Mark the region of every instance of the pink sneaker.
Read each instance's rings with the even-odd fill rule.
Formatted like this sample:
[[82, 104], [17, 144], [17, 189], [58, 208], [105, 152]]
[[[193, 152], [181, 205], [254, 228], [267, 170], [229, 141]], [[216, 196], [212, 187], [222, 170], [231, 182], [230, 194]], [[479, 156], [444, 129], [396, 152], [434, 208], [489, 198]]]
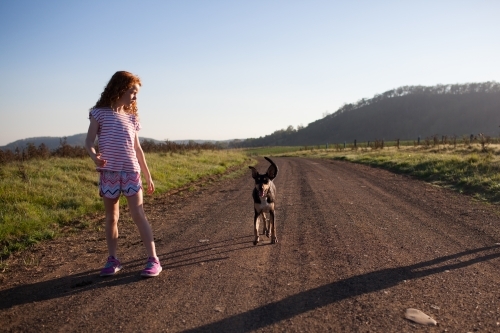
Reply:
[[153, 257], [149, 257], [146, 266], [146, 268], [141, 272], [141, 276], [146, 277], [154, 277], [159, 275], [162, 270], [159, 259]]
[[110, 276], [115, 274], [122, 269], [122, 267], [119, 260], [112, 256], [109, 256], [106, 263], [104, 267], [101, 271], [99, 276]]

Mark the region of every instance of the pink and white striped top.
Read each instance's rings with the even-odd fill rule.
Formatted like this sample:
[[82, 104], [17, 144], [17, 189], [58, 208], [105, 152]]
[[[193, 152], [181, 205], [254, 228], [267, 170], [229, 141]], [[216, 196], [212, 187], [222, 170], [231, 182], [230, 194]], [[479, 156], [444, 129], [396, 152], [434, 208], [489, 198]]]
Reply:
[[120, 114], [115, 112], [110, 108], [95, 108], [90, 111], [89, 115], [95, 118], [99, 125], [98, 134], [98, 139], [99, 153], [101, 153], [101, 158], [107, 161], [106, 167], [101, 168], [97, 168], [98, 171], [102, 170], [136, 172], [140, 172], [140, 168], [134, 147], [134, 143], [136, 132], [140, 130], [141, 126], [134, 115], [126, 114]]

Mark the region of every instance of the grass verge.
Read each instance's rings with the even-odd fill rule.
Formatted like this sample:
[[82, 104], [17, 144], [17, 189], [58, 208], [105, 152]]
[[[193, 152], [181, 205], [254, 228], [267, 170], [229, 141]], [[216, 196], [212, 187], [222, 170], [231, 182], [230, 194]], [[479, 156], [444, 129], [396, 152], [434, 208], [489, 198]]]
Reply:
[[[90, 159], [51, 158], [47, 160], [34, 160], [0, 165], [0, 221], [0, 258], [8, 256], [11, 252], [23, 249], [42, 240], [54, 238], [64, 226], [71, 224], [76, 218], [104, 210], [103, 205], [97, 191], [98, 176]], [[147, 160], [156, 188], [156, 195], [184, 186], [205, 176], [221, 174], [238, 166], [246, 167], [250, 161], [248, 155], [241, 151], [231, 150], [222, 151], [195, 151], [183, 154], [171, 154], [159, 153], [147, 154]], [[77, 223], [78, 228], [86, 228], [86, 223]]]
[[297, 156], [313, 158], [328, 158], [348, 161], [386, 169], [396, 173], [407, 174], [429, 182], [452, 188], [461, 193], [471, 195], [477, 199], [494, 203], [500, 203], [500, 145], [491, 145], [484, 150], [478, 145], [456, 145], [458, 146], [424, 147], [403, 147], [399, 149], [395, 147], [373, 150], [369, 148], [342, 150], [325, 149], [303, 150], [278, 154], [274, 156]]

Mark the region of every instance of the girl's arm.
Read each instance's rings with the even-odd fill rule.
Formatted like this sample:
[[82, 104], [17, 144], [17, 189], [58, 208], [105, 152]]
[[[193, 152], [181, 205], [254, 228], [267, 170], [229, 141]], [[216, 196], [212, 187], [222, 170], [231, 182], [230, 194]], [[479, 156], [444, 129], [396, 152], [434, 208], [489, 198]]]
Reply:
[[139, 165], [140, 165], [142, 173], [143, 173], [146, 179], [147, 183], [147, 192], [148, 194], [152, 194], [155, 190], [154, 184], [149, 170], [146, 161], [144, 153], [140, 144], [139, 138], [137, 133], [137, 131], [135, 135], [134, 146], [135, 150]]
[[95, 139], [98, 131], [99, 125], [96, 119], [92, 116], [90, 118], [90, 124], [88, 130], [87, 136], [85, 142], [85, 148], [89, 155], [96, 165], [98, 167], [104, 167], [108, 161], [101, 159], [101, 154], [96, 154], [96, 152], [94, 146]]

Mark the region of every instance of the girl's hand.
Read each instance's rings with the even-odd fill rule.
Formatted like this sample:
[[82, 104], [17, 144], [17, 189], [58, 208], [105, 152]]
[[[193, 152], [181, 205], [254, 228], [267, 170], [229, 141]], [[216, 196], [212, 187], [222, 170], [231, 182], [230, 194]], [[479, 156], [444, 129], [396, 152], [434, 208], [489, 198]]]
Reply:
[[102, 159], [101, 160], [101, 155], [100, 153], [95, 155], [95, 158], [93, 158], [94, 162], [95, 163], [97, 167], [104, 167], [107, 163], [107, 161]]
[[152, 194], [154, 193], [155, 189], [154, 183], [150, 177], [147, 181], [147, 194], [151, 195]]

